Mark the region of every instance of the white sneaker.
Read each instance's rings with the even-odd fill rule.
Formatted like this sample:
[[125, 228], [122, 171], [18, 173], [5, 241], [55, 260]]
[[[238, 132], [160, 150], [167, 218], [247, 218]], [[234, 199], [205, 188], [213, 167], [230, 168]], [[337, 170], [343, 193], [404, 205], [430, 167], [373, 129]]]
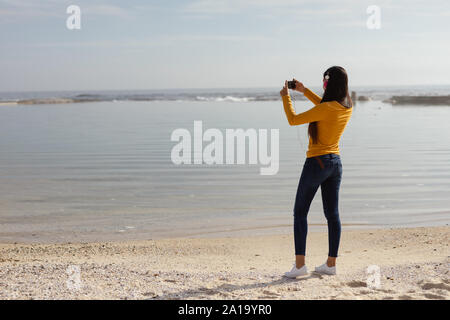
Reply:
[[285, 273], [284, 276], [290, 278], [295, 278], [299, 276], [303, 276], [308, 274], [306, 265], [305, 265], [300, 268], [296, 268], [296, 264], [294, 263], [293, 267], [291, 270], [291, 271]]
[[326, 263], [323, 264], [315, 268], [315, 272], [317, 273], [329, 275], [336, 275], [336, 268], [335, 266], [331, 267], [328, 267]]

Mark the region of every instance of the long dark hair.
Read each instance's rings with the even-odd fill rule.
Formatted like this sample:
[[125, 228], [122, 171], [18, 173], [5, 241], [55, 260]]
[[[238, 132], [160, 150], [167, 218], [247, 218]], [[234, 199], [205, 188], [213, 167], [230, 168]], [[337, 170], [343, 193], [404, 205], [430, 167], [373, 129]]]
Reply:
[[[337, 66], [333, 66], [326, 70], [323, 75], [324, 79], [328, 79], [325, 91], [321, 102], [336, 101], [345, 107], [350, 108], [354, 105], [353, 104], [348, 91], [348, 77], [346, 72], [344, 68]], [[315, 145], [318, 141], [318, 133], [317, 122], [311, 122], [308, 127], [308, 133], [312, 140]]]

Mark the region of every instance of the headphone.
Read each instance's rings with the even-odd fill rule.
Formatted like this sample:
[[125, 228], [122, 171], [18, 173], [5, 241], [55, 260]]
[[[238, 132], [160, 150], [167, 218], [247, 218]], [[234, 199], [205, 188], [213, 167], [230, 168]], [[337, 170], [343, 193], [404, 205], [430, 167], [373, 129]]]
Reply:
[[[298, 140], [300, 144], [301, 150], [304, 154], [306, 151], [304, 145], [300, 136], [300, 132], [301, 128], [300, 127], [302, 126], [296, 126], [297, 132], [297, 140]], [[293, 104], [294, 110], [296, 110], [295, 105], [295, 98], [294, 94], [292, 94], [291, 99]], [[293, 92], [295, 92], [294, 90]]]

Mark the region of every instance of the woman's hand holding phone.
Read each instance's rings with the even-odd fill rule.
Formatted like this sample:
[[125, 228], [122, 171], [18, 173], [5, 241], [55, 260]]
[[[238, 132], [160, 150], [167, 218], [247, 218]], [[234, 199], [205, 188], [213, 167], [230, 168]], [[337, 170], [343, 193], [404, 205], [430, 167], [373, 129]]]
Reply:
[[295, 82], [295, 86], [294, 90], [299, 92], [304, 93], [305, 89], [304, 85], [300, 82], [294, 78], [293, 81]]
[[284, 87], [282, 88], [280, 92], [280, 96], [282, 96], [289, 95], [288, 86], [288, 82], [286, 79]]
[[[304, 93], [305, 89], [304, 85], [300, 82], [294, 78], [293, 81], [295, 84], [295, 88], [291, 89], [302, 93]], [[284, 86], [280, 92], [281, 97], [282, 96], [289, 95], [288, 87], [289, 89], [289, 87], [287, 79]]]

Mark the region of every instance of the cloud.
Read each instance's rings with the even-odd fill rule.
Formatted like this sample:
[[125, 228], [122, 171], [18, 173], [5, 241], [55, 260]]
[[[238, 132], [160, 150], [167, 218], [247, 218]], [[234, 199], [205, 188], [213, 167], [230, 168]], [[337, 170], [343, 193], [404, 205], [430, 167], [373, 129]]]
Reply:
[[258, 18], [264, 20], [278, 20], [281, 22], [303, 21], [317, 19], [324, 19], [330, 17], [341, 17], [346, 16], [348, 17], [358, 9], [353, 6], [343, 6], [341, 2], [356, 3], [355, 0], [344, 0], [338, 3], [330, 0], [321, 1], [318, 6], [318, 1], [306, 0], [196, 0], [183, 7], [182, 11], [185, 17], [193, 19], [213, 19], [218, 15], [235, 15], [237, 14], [245, 16]]
[[197, 1], [189, 4], [185, 7], [184, 11], [188, 13], [203, 14], [229, 13], [236, 12], [236, 6], [231, 6], [230, 3], [231, 1], [218, 0], [214, 1], [204, 0], [200, 0], [202, 1]]
[[283, 8], [295, 6], [302, 4], [310, 3], [312, 0], [198, 0], [187, 4], [184, 8], [184, 12], [196, 14], [221, 14], [238, 13], [247, 10], [274, 8]]
[[121, 7], [118, 6], [101, 4], [97, 5], [93, 4], [95, 5], [91, 5], [83, 6], [82, 9], [85, 14], [96, 15], [112, 16], [121, 17], [126, 17], [130, 15], [130, 11]]
[[58, 16], [65, 14], [64, 12], [58, 14], [57, 9], [57, 2], [53, 0], [42, 1], [14, 0], [0, 0], [0, 14], [2, 17], [2, 19], [22, 17], [28, 18], [33, 17], [39, 17]]
[[39, 1], [25, 0], [0, 0], [0, 14], [2, 17], [2, 21], [8, 19], [8, 22], [15, 21], [14, 19], [20, 18], [24, 18], [28, 19], [32, 18], [49, 17], [57, 17], [66, 16], [66, 12], [65, 9], [70, 5], [75, 4], [80, 6], [82, 14], [97, 15], [121, 17], [125, 17], [130, 15], [132, 8], [128, 9], [115, 5], [108, 4], [103, 1], [86, 1], [88, 2], [78, 1], [74, 2], [69, 0], [43, 0]]

